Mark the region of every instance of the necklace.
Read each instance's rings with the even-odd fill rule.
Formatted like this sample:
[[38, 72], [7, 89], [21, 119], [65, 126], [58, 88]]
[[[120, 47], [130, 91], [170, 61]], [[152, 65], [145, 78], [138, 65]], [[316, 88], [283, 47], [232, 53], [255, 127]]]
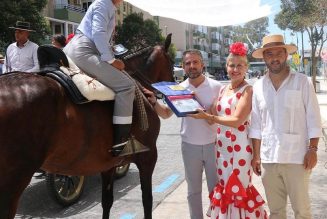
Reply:
[[244, 82], [244, 78], [238, 85], [234, 87], [233, 87], [230, 83], [229, 90], [233, 90], [238, 88], [242, 86]]

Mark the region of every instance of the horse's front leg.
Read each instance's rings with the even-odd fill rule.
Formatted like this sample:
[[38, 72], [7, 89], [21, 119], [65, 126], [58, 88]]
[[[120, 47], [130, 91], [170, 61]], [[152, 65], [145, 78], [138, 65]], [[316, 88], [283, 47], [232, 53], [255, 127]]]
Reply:
[[101, 173], [102, 181], [102, 202], [103, 214], [102, 218], [105, 219], [109, 219], [110, 211], [111, 208], [113, 204], [113, 187], [115, 167], [105, 172], [103, 172]]
[[156, 154], [148, 154], [144, 153], [144, 156], [151, 157], [151, 161], [150, 159], [149, 162], [144, 160], [144, 159], [139, 162], [135, 162], [139, 170], [141, 187], [142, 193], [142, 200], [144, 211], [144, 219], [152, 219], [152, 208], [153, 204], [152, 185], [152, 176], [155, 165], [156, 164], [157, 156]]
[[24, 173], [24, 176], [16, 177], [0, 176], [0, 178], [2, 181], [0, 184], [0, 219], [13, 219], [15, 216], [20, 196], [21, 196], [24, 190], [28, 185], [33, 175], [33, 173]]

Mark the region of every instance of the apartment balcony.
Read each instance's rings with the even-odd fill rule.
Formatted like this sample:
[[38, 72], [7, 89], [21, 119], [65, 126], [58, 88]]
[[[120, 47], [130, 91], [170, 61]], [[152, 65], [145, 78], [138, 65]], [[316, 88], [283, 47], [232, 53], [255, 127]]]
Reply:
[[211, 31], [213, 32], [217, 32], [218, 30], [218, 28], [216, 27], [211, 27]]
[[216, 31], [217, 32], [211, 32], [211, 39], [215, 39], [218, 40], [222, 38], [222, 34]]
[[223, 44], [224, 45], [230, 47], [228, 46], [232, 43], [230, 39], [224, 39]]
[[219, 43], [216, 43], [212, 42], [211, 45], [211, 50], [220, 50], [221, 47]]
[[193, 45], [193, 48], [199, 50], [201, 50], [201, 46], [199, 45]]
[[209, 67], [213, 68], [220, 67], [221, 67], [221, 65], [220, 56], [214, 53], [210, 53], [209, 60], [208, 59], [209, 63]]
[[209, 36], [207, 34], [199, 31], [195, 31], [194, 33], [193, 31], [193, 37], [202, 38], [206, 38]]
[[211, 43], [219, 43], [219, 40], [215, 38], [212, 38], [211, 41]]
[[85, 9], [81, 8], [83, 7], [68, 4], [62, 5], [64, 4], [59, 4], [55, 6], [54, 14], [54, 18], [73, 22], [80, 23], [85, 14]]

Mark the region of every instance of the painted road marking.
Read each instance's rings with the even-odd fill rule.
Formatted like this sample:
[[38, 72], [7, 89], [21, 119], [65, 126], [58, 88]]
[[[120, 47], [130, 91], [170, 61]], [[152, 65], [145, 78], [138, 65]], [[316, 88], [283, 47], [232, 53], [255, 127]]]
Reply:
[[136, 214], [130, 214], [128, 213], [123, 215], [119, 218], [122, 219], [131, 219], [135, 218]]
[[[169, 188], [179, 177], [179, 174], [173, 174], [167, 178], [159, 185], [154, 188], [153, 192], [159, 193], [163, 192]], [[134, 219], [136, 215], [137, 214], [133, 214], [127, 213], [120, 217], [120, 219]]]
[[179, 175], [180, 174], [174, 174], [170, 176], [159, 185], [154, 188], [153, 192], [154, 192], [158, 193], [163, 192], [167, 189], [178, 179]]

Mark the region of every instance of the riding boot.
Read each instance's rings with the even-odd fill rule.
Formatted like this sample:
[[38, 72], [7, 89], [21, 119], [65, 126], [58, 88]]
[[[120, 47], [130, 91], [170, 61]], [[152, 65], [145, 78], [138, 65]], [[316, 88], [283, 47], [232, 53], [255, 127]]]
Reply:
[[114, 131], [114, 146], [113, 146], [111, 151], [113, 156], [124, 156], [142, 152], [149, 151], [149, 148], [148, 148], [135, 139], [133, 137], [129, 139], [130, 134], [131, 124], [115, 124], [113, 125]]
[[122, 152], [128, 141], [128, 140], [130, 133], [131, 128], [131, 124], [114, 124], [113, 127], [114, 133], [113, 138], [114, 144], [112, 148], [112, 152], [113, 156], [117, 156]]

